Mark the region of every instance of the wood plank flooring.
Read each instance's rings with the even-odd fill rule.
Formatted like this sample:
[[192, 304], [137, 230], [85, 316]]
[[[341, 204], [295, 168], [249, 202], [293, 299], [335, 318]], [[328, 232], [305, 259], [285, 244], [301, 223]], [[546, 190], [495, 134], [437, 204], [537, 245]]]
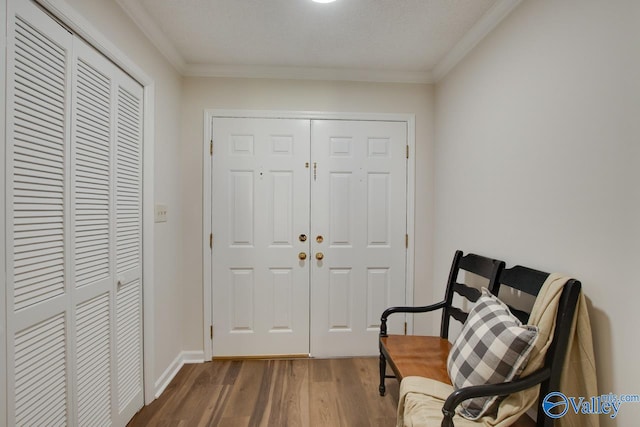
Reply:
[[129, 423], [128, 427], [147, 426], [172, 426], [273, 427], [289, 426], [293, 427], [340, 426], [380, 426], [391, 427], [395, 425], [398, 391], [398, 383], [394, 380], [387, 380], [387, 393], [383, 398], [378, 395], [378, 358], [368, 358], [216, 361], [200, 364], [185, 365], [160, 397], [150, 405], [143, 408]]

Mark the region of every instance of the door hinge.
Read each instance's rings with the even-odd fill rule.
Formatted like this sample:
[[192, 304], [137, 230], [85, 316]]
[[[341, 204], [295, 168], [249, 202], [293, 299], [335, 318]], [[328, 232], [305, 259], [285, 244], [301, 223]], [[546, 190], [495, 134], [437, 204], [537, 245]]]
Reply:
[[409, 147], [410, 146], [406, 145], [406, 158], [409, 159]]
[[213, 325], [210, 325], [210, 338], [213, 339]]
[[407, 331], [408, 325], [407, 327], [407, 322], [404, 322], [404, 335], [407, 335]]
[[209, 243], [211, 250], [213, 246], [213, 235], [214, 234], [210, 233], [209, 239]]
[[405, 248], [408, 248], [409, 239], [408, 234], [405, 234]]
[[210, 155], [213, 155], [213, 141], [211, 138], [210, 143]]

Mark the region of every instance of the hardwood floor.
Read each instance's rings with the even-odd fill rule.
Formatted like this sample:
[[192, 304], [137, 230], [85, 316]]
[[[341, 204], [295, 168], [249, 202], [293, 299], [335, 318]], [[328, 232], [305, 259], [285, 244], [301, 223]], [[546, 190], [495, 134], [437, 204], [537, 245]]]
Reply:
[[289, 426], [293, 427], [314, 426], [348, 427], [355, 426], [380, 426], [391, 427], [395, 425], [398, 391], [398, 383], [394, 380], [387, 380], [387, 394], [383, 397], [378, 396], [378, 358], [346, 358], [338, 359], [250, 360], [228, 361], [217, 361], [200, 364], [185, 365], [160, 397], [150, 405], [143, 408], [127, 426], [231, 426], [235, 427], [252, 426]]

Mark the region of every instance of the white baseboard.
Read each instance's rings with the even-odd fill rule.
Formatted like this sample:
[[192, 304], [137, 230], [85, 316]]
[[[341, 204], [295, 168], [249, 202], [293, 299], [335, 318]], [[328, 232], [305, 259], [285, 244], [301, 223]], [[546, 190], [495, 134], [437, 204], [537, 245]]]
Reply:
[[204, 363], [204, 351], [182, 351], [181, 353], [183, 360], [184, 364], [203, 363]]
[[155, 400], [159, 397], [184, 365], [185, 364], [200, 363], [204, 362], [204, 351], [182, 351], [167, 368], [159, 378], [155, 381]]

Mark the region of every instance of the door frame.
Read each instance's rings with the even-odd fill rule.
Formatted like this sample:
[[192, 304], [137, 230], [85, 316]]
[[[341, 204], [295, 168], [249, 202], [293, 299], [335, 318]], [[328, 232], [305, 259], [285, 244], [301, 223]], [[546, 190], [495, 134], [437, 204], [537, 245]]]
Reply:
[[[155, 81], [91, 23], [63, 0], [34, 0], [60, 22], [127, 73], [143, 87], [143, 125], [142, 188], [143, 192], [142, 203], [142, 276], [143, 298], [143, 391], [145, 404], [150, 404], [156, 397], [155, 373], [154, 296], [154, 153], [155, 127]], [[6, 46], [6, 28], [7, 23], [6, 4], [14, 0], [2, 0], [1, 5], [2, 11], [0, 15], [2, 22], [0, 39], [1, 45]], [[6, 329], [4, 309], [5, 311], [6, 274], [2, 274], [3, 287], [0, 291], [1, 315], [0, 330], [3, 334]], [[0, 380], [6, 380], [6, 336], [1, 336], [2, 340], [0, 347], [2, 351], [0, 373]], [[6, 143], [6, 118], [5, 103], [0, 109], [3, 113], [0, 130], [4, 138], [1, 161], [5, 162], [4, 154]], [[3, 50], [0, 62], [0, 83], [4, 87], [7, 83], [5, 54]], [[6, 207], [4, 194], [5, 185], [4, 174], [0, 180], [2, 200], [2, 212], [0, 216], [3, 220]], [[1, 409], [0, 413], [6, 413], [6, 398], [4, 387], [0, 387]], [[0, 237], [3, 247], [7, 244], [5, 232], [6, 223], [4, 220]], [[6, 260], [3, 258], [0, 264], [3, 268]]]
[[[407, 222], [407, 233], [410, 237], [408, 244], [406, 262], [406, 276], [405, 305], [413, 305], [414, 286], [415, 214], [415, 114], [407, 113], [362, 113], [340, 112], [303, 111], [257, 110], [204, 109], [203, 136], [203, 177], [202, 214], [203, 222], [202, 227], [203, 233], [202, 243], [203, 265], [203, 344], [205, 360], [211, 360], [213, 354], [211, 334], [210, 329], [213, 323], [213, 302], [212, 297], [213, 291], [212, 252], [209, 246], [213, 227], [212, 220], [212, 158], [210, 150], [212, 142], [212, 118], [249, 118], [329, 120], [372, 121], [389, 121], [406, 123], [407, 129], [407, 142], [409, 153], [407, 164], [407, 204], [406, 208]], [[411, 315], [406, 317], [408, 331], [413, 331], [413, 319]]]
[[7, 34], [7, 5], [5, 0], [0, 0], [0, 46], [4, 46], [0, 53], [0, 84], [5, 95], [0, 102], [0, 134], [4, 141], [0, 149], [0, 163], [5, 168], [0, 174], [0, 221], [2, 225], [0, 228], [0, 244], [3, 249], [3, 254], [0, 258], [0, 333], [0, 414], [5, 415], [0, 417], [0, 424], [4, 423], [8, 426], [7, 407], [7, 357], [6, 311], [6, 294], [7, 290], [6, 275], [6, 257], [4, 249], [6, 245], [5, 229], [6, 225], [5, 213], [6, 209], [5, 187], [6, 161], [5, 157], [6, 145], [6, 103], [7, 83], [6, 76]]

